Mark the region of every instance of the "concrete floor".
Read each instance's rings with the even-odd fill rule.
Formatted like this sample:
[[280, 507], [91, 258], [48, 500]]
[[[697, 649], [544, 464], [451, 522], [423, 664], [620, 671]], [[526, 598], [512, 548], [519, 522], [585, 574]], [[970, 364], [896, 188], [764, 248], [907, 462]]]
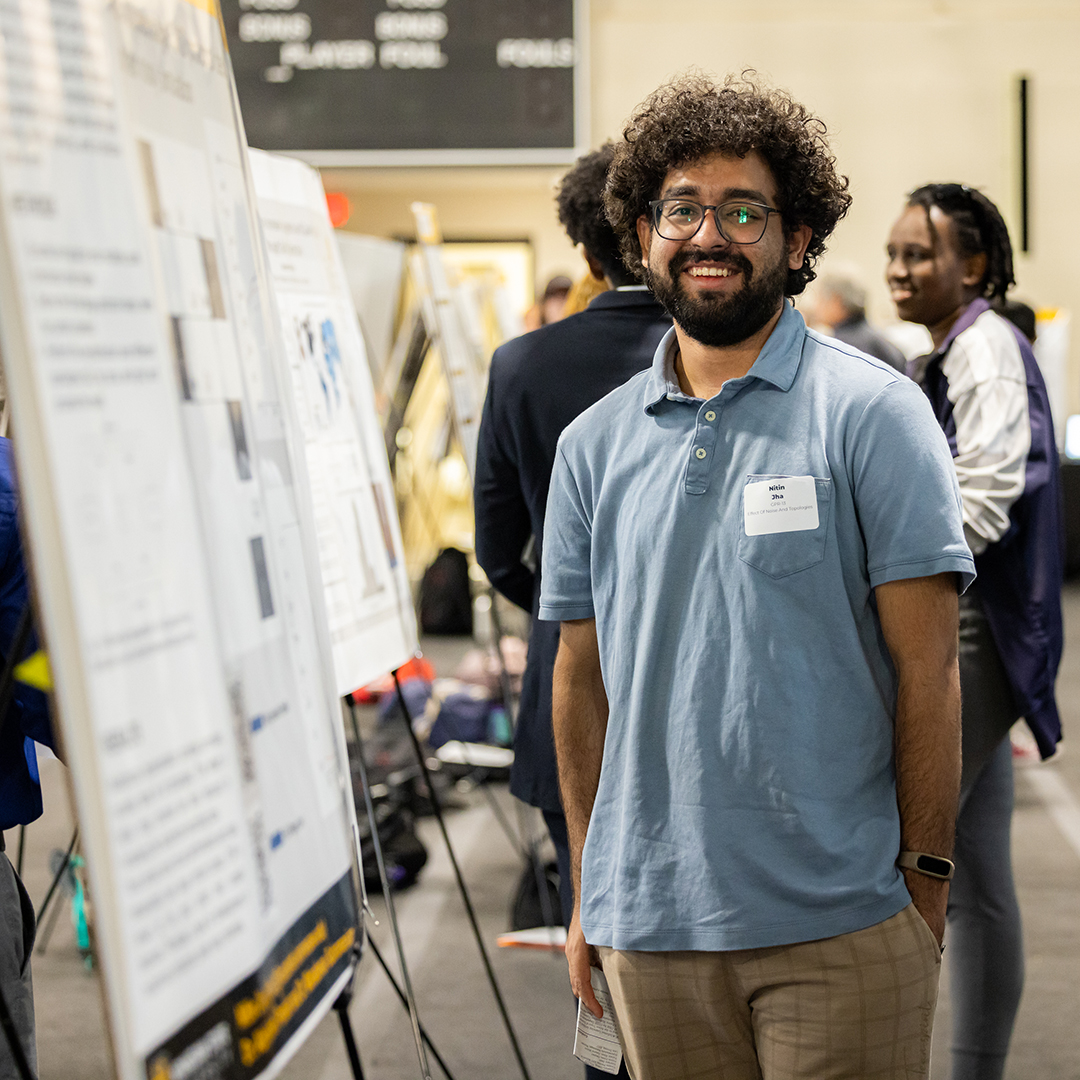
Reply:
[[[1070, 743], [1065, 754], [1053, 764], [1018, 770], [1013, 840], [1015, 869], [1025, 923], [1027, 980], [1005, 1080], [1080, 1080], [1080, 748], [1080, 667], [1080, 585], [1066, 592], [1067, 649], [1057, 690]], [[457, 1080], [511, 1080], [520, 1075], [469, 932], [444, 848], [430, 821], [422, 823], [432, 858], [415, 888], [398, 896], [398, 912], [422, 1019]], [[522, 863], [480, 792], [473, 791], [447, 822], [533, 1080], [576, 1080], [583, 1074], [571, 1055], [573, 1011], [562, 961], [540, 953], [494, 948], [495, 936], [507, 928], [511, 895]], [[34, 958], [41, 1080], [100, 1080], [111, 1075], [98, 977], [83, 966], [66, 909], [57, 923], [46, 953]], [[362, 962], [351, 1012], [367, 1080], [414, 1080], [420, 1075], [408, 1020], [369, 950]], [[63, 766], [49, 761], [42, 766], [47, 814], [29, 830], [23, 876], [37, 905], [48, 887], [48, 852], [66, 846], [72, 827]], [[336, 1016], [327, 1017], [281, 1073], [284, 1080], [350, 1080], [350, 1073]], [[943, 984], [936, 1031], [932, 1080], [948, 1080], [948, 991]], [[449, 673], [462, 643], [443, 641], [427, 649], [440, 673]], [[381, 898], [371, 901], [380, 925], [370, 931], [385, 956], [395, 963]], [[504, 787], [493, 792], [514, 822], [538, 829], [535, 817], [520, 818]], [[433, 1061], [431, 1076], [442, 1076]]]

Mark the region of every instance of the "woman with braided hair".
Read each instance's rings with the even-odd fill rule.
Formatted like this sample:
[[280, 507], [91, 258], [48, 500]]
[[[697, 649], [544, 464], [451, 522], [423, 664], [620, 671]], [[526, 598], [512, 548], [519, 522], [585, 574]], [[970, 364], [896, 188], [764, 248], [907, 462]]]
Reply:
[[934, 351], [911, 364], [911, 373], [925, 390], [951, 446], [961, 492], [966, 535], [979, 577], [960, 601], [963, 766], [953, 882], [948, 903], [948, 938], [953, 1013], [952, 1080], [1000, 1080], [1023, 984], [1023, 957], [1019, 911], [1013, 885], [1009, 846], [1013, 785], [1009, 727], [1022, 716], [1034, 733], [1044, 759], [1052, 755], [1062, 734], [1053, 688], [1062, 649], [1061, 590], [1063, 555], [1058, 460], [1046, 388], [1027, 340], [990, 308], [1014, 283], [1011, 243], [1001, 213], [985, 195], [963, 184], [930, 184], [912, 192], [889, 237], [886, 279], [900, 318], [928, 327]]

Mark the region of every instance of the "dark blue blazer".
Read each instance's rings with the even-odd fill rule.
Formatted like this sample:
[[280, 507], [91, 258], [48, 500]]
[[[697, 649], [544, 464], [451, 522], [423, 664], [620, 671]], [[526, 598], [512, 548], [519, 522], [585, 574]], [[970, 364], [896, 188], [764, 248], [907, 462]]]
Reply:
[[[515, 738], [515, 760], [511, 775], [511, 790], [519, 799], [548, 811], [561, 812], [551, 721], [552, 676], [560, 626], [536, 619], [540, 590], [540, 549], [549, 484], [559, 435], [579, 414], [640, 371], [650, 366], [659, 340], [673, 324], [658, 302], [646, 291], [608, 291], [596, 297], [586, 310], [504, 344], [494, 353], [479, 436], [475, 483], [476, 559], [498, 592], [534, 615]], [[528, 566], [522, 559], [530, 537], [535, 537], [535, 557]]]

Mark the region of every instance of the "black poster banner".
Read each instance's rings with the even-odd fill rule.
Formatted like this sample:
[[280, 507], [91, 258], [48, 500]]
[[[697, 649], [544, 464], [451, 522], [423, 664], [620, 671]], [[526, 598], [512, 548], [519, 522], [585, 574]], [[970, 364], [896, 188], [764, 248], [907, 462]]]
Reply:
[[324, 999], [342, 975], [352, 967], [360, 950], [357, 904], [351, 875], [345, 875], [309, 908], [278, 941], [258, 969], [201, 1012], [145, 1059], [145, 1075], [151, 1080], [248, 1080], [258, 1076]]
[[575, 90], [583, 45], [575, 35], [575, 0], [222, 0], [222, 11], [249, 144], [266, 150], [322, 152], [423, 151], [448, 152], [493, 151], [536, 152], [540, 161], [569, 156], [584, 137], [575, 124]]

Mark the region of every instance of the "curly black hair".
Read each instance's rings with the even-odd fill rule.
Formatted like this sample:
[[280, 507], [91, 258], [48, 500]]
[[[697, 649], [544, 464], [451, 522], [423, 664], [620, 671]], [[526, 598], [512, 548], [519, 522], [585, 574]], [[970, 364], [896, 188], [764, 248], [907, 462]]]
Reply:
[[620, 283], [633, 279], [628, 273], [622, 261], [619, 240], [604, 213], [603, 193], [609, 169], [615, 154], [615, 144], [609, 141], [596, 150], [581, 156], [560, 182], [556, 197], [559, 220], [574, 245], [580, 243], [600, 264], [606, 276]]
[[953, 222], [959, 250], [965, 256], [985, 254], [987, 258], [986, 269], [978, 287], [978, 294], [993, 300], [1003, 300], [1009, 288], [1015, 283], [1012, 247], [1006, 224], [996, 205], [980, 191], [958, 183], [936, 183], [922, 186], [908, 195], [908, 206], [919, 206], [925, 209], [931, 230], [935, 228], [929, 218], [929, 209], [936, 207]]
[[788, 271], [785, 294], [795, 296], [815, 277], [814, 265], [825, 249], [825, 242], [849, 207], [848, 179], [836, 173], [835, 160], [826, 140], [826, 127], [786, 92], [761, 86], [750, 71], [727, 77], [721, 86], [700, 74], [683, 75], [660, 87], [636, 110], [627, 124], [608, 175], [605, 197], [606, 214], [619, 237], [623, 259], [634, 274], [642, 273], [641, 251], [636, 231], [637, 219], [649, 213], [649, 203], [658, 197], [665, 177], [672, 169], [699, 161], [714, 153], [743, 157], [756, 149], [766, 161], [776, 181], [785, 230], [809, 225], [813, 233], [802, 268]]

